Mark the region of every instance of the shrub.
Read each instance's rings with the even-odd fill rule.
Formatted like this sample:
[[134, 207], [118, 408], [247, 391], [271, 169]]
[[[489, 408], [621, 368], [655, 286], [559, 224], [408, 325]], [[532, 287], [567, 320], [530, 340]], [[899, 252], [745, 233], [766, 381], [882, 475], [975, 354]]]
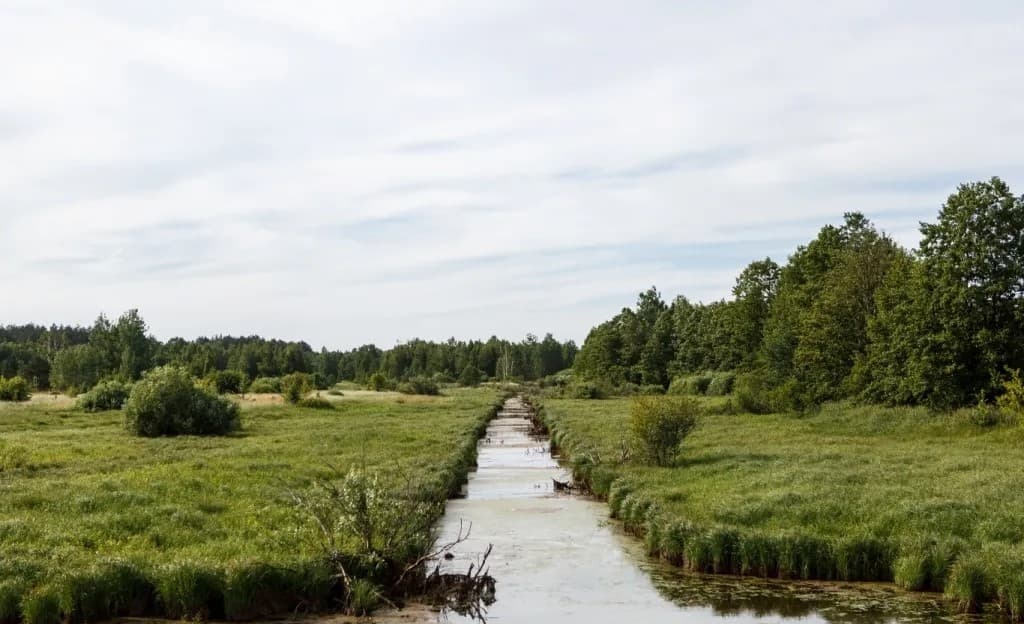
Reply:
[[732, 393], [736, 377], [735, 373], [730, 372], [714, 373], [706, 390], [707, 396], [725, 396]]
[[224, 370], [210, 373], [205, 380], [209, 388], [219, 394], [232, 393], [238, 394], [244, 392], [248, 381], [246, 375], [240, 371], [234, 370]]
[[329, 410], [334, 409], [334, 405], [330, 401], [319, 396], [309, 397], [298, 400], [296, 405], [299, 407], [315, 409], [324, 409]]
[[286, 401], [293, 404], [297, 404], [302, 398], [312, 390], [312, 381], [310, 375], [303, 373], [292, 373], [281, 378], [281, 392]]
[[383, 372], [378, 371], [371, 375], [368, 380], [368, 388], [373, 391], [380, 392], [393, 389], [394, 383], [390, 380], [387, 377]]
[[634, 453], [640, 460], [659, 466], [666, 466], [672, 464], [682, 442], [696, 427], [700, 408], [698, 402], [682, 397], [648, 397], [643, 396], [632, 399], [630, 429]]
[[9, 379], [0, 377], [0, 401], [12, 401], [21, 402], [30, 400], [31, 394], [28, 382], [22, 376], [15, 376]]
[[680, 377], [673, 380], [669, 386], [668, 393], [674, 395], [687, 395], [694, 396], [705, 395], [712, 380], [711, 374], [699, 374]]
[[407, 381], [399, 384], [398, 391], [404, 394], [423, 395], [428, 395], [435, 396], [440, 394], [440, 389], [438, 383], [432, 379], [424, 377], [412, 377]]
[[250, 385], [248, 391], [255, 394], [275, 394], [281, 392], [281, 379], [277, 377], [257, 377]]
[[372, 611], [378, 607], [381, 601], [381, 593], [379, 588], [370, 581], [363, 579], [354, 579], [348, 589], [348, 610], [350, 615], [361, 616], [366, 616], [372, 613]]
[[579, 399], [602, 399], [606, 397], [606, 393], [602, 387], [592, 382], [576, 382], [567, 387], [566, 393], [568, 398]]
[[768, 387], [764, 380], [763, 374], [756, 372], [751, 372], [738, 375], [734, 382], [734, 393], [737, 401], [742, 409], [753, 414], [766, 414], [772, 412], [768, 394]]
[[473, 364], [467, 364], [461, 373], [458, 380], [460, 385], [468, 387], [474, 387], [480, 384], [482, 375], [481, 371]]
[[127, 400], [131, 390], [131, 385], [115, 380], [108, 380], [98, 383], [92, 390], [78, 397], [77, 406], [81, 409], [90, 412], [108, 410], [118, 410], [122, 408]]
[[1004, 382], [1003, 387], [1004, 392], [997, 400], [997, 407], [1002, 411], [1007, 414], [1015, 416], [1024, 416], [1024, 381], [1022, 381], [1020, 369], [1012, 372], [1010, 379]]
[[154, 368], [133, 386], [124, 408], [127, 428], [136, 435], [150, 437], [173, 435], [221, 435], [238, 429], [240, 425], [238, 406], [230, 401], [197, 387], [185, 369], [173, 366]]
[[310, 377], [311, 383], [314, 389], [319, 390], [327, 390], [331, 384], [327, 376], [320, 372], [313, 372]]

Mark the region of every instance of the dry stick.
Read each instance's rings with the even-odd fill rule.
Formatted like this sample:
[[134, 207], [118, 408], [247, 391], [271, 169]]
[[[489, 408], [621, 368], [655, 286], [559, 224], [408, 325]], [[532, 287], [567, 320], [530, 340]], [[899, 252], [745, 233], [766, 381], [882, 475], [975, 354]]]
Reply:
[[460, 544], [466, 541], [470, 536], [472, 528], [472, 522], [466, 528], [464, 519], [460, 519], [459, 529], [456, 537], [454, 541], [444, 544], [430, 552], [421, 556], [406, 567], [393, 585], [396, 588], [400, 586], [407, 574], [415, 570], [428, 560], [436, 558]]

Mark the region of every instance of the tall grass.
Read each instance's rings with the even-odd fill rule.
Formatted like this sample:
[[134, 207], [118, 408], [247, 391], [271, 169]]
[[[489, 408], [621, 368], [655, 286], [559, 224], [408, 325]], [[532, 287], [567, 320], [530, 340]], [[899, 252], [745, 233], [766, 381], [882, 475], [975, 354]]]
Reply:
[[313, 544], [309, 530], [285, 496], [286, 488], [302, 488], [348, 466], [361, 466], [387, 474], [417, 474], [427, 484], [417, 495], [438, 503], [459, 489], [476, 460], [477, 439], [498, 409], [493, 391], [455, 389], [447, 396], [399, 404], [392, 398], [338, 398], [343, 410], [328, 412], [278, 405], [243, 409], [244, 434], [228, 437], [137, 438], [124, 432], [120, 412], [88, 412], [32, 406], [0, 409], [0, 432], [7, 445], [25, 450], [23, 460], [4, 470], [5, 487], [0, 495], [0, 623], [94, 622], [117, 617], [264, 619], [301, 610], [312, 612], [333, 608], [347, 593]]
[[1020, 620], [1024, 596], [1024, 477], [1018, 468], [1024, 429], [1008, 424], [980, 427], [959, 414], [935, 414], [922, 409], [830, 404], [804, 415], [716, 413], [724, 398], [701, 398], [709, 408], [700, 427], [689, 437], [675, 467], [650, 467], [623, 460], [619, 447], [629, 427], [629, 400], [616, 398], [601, 403], [553, 399], [545, 401], [544, 419], [574, 475], [589, 481], [600, 472], [606, 484], [597, 493], [608, 498], [610, 515], [621, 520], [627, 531], [643, 538], [647, 552], [690, 570], [775, 578], [891, 582], [910, 590], [943, 592], [964, 610], [975, 610], [989, 602], [1010, 616]]

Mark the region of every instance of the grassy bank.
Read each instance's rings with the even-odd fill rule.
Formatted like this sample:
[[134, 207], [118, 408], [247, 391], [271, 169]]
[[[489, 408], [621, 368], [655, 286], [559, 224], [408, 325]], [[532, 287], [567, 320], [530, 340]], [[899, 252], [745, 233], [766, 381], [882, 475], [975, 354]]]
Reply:
[[329, 479], [355, 465], [387, 475], [415, 475], [427, 495], [439, 501], [456, 490], [475, 461], [476, 440], [493, 411], [497, 396], [490, 390], [452, 390], [444, 397], [405, 397], [388, 393], [333, 398], [335, 410], [304, 409], [277, 404], [246, 406], [242, 413], [242, 432], [224, 437], [136, 438], [125, 433], [121, 412], [86, 413], [43, 403], [0, 406], [0, 560], [0, 622], [94, 621], [119, 614], [244, 619], [329, 608], [341, 589], [316, 554], [310, 526], [287, 500], [286, 491], [304, 489], [315, 479]]
[[[579, 479], [588, 482], [597, 494], [608, 498], [612, 514], [645, 540], [650, 553], [695, 571], [783, 578], [894, 581], [907, 589], [944, 591], [967, 611], [991, 601], [1018, 620], [1024, 613], [1024, 473], [1021, 469], [1024, 430], [1020, 426], [978, 427], [962, 414], [936, 415], [923, 410], [831, 405], [812, 415], [707, 415], [686, 443], [674, 468], [636, 466], [624, 460], [630, 405], [626, 398], [605, 401], [545, 400], [543, 416]], [[725, 399], [707, 399], [711, 407], [720, 406]]]

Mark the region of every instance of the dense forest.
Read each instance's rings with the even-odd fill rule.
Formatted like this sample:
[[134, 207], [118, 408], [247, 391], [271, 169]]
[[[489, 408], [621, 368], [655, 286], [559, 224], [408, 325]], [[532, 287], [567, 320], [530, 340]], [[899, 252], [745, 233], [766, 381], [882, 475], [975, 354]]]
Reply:
[[782, 267], [771, 259], [753, 261], [738, 276], [730, 299], [698, 304], [680, 296], [667, 305], [655, 287], [641, 294], [634, 310], [629, 308], [591, 330], [574, 365], [576, 376], [615, 387], [631, 384], [668, 386], [674, 378], [705, 371], [737, 371], [737, 387], [754, 411], [803, 408], [830, 400], [852, 398], [889, 404], [921, 404], [940, 409], [993, 401], [1024, 366], [1024, 197], [1016, 197], [1001, 179], [961, 185], [942, 207], [935, 223], [922, 223], [919, 249], [905, 250], [860, 213], [847, 213], [841, 226], [825, 225], [813, 240], [797, 248]]
[[130, 310], [114, 321], [101, 314], [91, 327], [25, 325], [0, 327], [0, 377], [22, 376], [35, 388], [74, 392], [84, 392], [106, 378], [133, 382], [151, 367], [170, 364], [183, 366], [199, 379], [218, 371], [237, 370], [250, 381], [262, 377], [276, 377], [298, 372], [311, 374], [321, 387], [341, 381], [364, 382], [377, 372], [394, 381], [417, 377], [430, 377], [449, 381], [468, 379], [473, 381], [490, 378], [534, 380], [572, 366], [578, 348], [572, 341], [560, 342], [549, 333], [541, 339], [531, 334], [518, 343], [492, 337], [486, 341], [458, 341], [453, 338], [443, 343], [415, 340], [384, 350], [369, 344], [347, 351], [314, 350], [308, 343], [268, 339], [257, 336], [200, 338], [191, 341], [175, 337], [163, 343], [151, 336], [145, 322], [136, 310]]

